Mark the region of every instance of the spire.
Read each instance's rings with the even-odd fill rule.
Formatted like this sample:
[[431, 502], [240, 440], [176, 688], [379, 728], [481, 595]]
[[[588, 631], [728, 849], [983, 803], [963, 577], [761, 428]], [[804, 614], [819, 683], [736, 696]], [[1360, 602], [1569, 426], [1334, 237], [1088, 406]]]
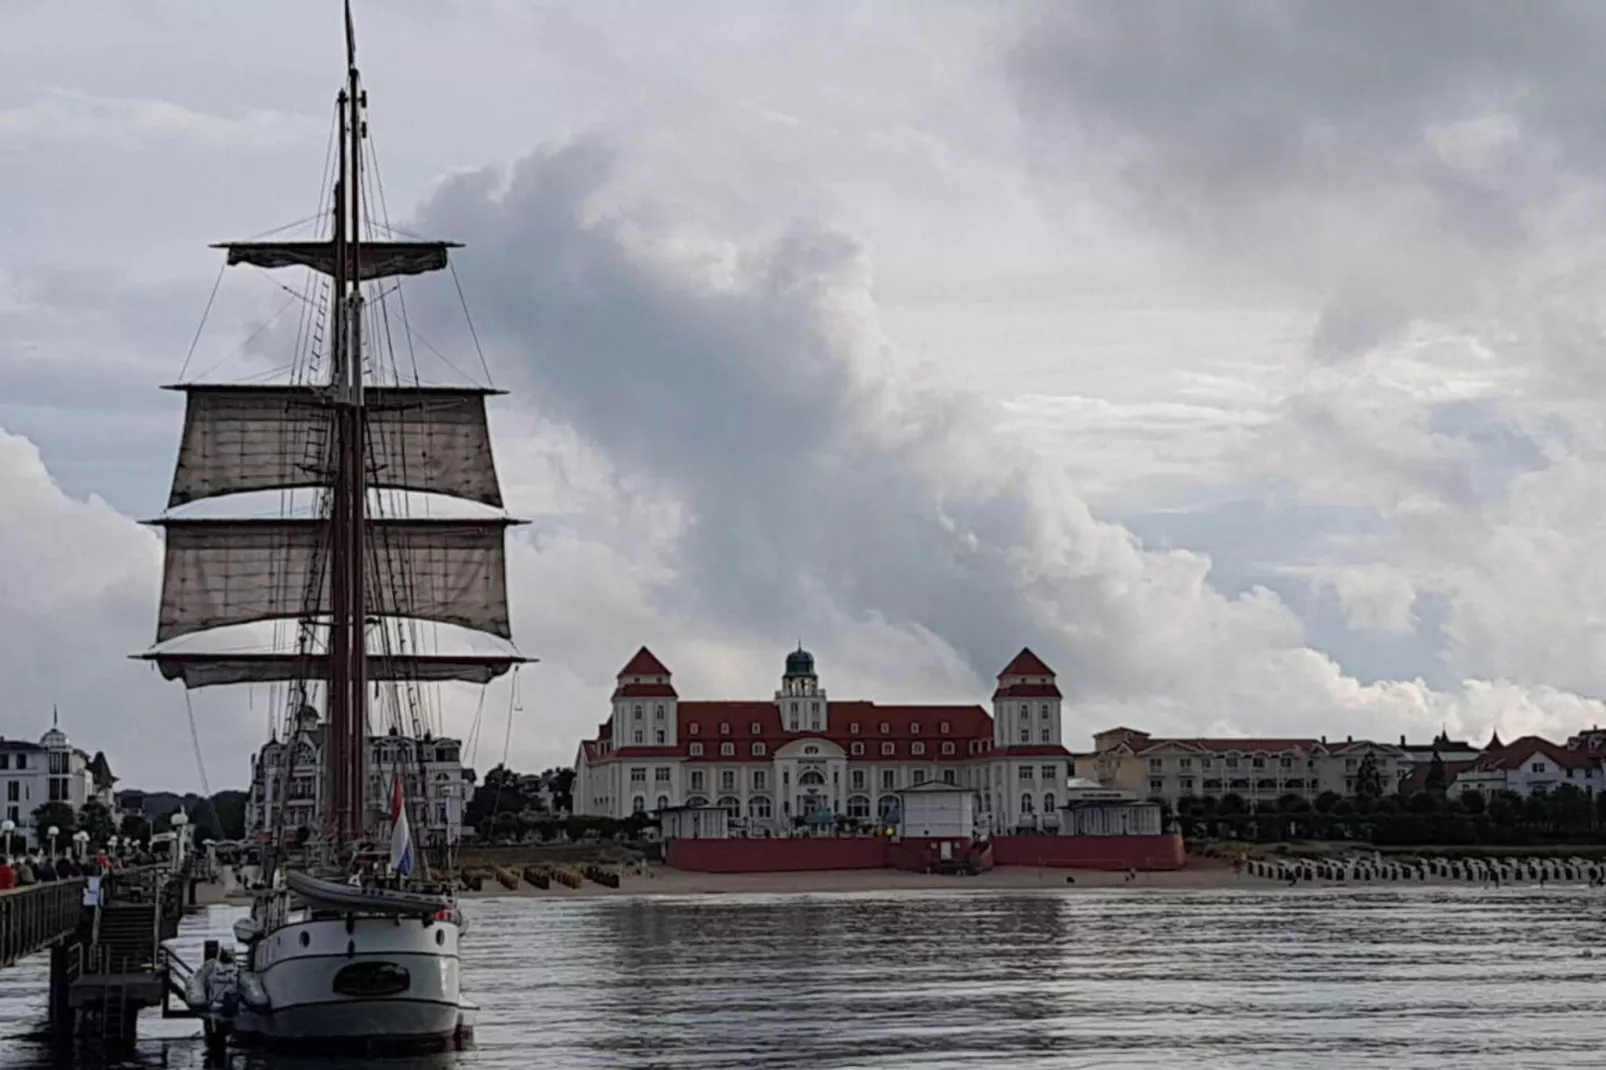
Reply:
[[350, 0], [346, 0], [344, 5], [346, 44], [348, 63], [348, 68], [356, 68], [356, 52], [354, 23]]
[[53, 703], [52, 728], [59, 728], [59, 707]]

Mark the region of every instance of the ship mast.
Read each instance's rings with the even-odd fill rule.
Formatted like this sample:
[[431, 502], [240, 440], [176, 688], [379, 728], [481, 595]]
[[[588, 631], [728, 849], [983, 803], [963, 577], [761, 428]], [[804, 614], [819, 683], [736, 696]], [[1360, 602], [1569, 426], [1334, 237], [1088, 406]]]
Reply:
[[363, 837], [367, 756], [365, 564], [366, 502], [366, 418], [363, 388], [361, 233], [361, 151], [366, 100], [356, 63], [353, 21], [348, 0], [346, 6], [347, 84], [338, 97], [342, 120], [334, 224], [333, 332], [334, 478], [330, 496], [331, 670], [328, 701], [327, 811], [324, 815], [336, 850]]

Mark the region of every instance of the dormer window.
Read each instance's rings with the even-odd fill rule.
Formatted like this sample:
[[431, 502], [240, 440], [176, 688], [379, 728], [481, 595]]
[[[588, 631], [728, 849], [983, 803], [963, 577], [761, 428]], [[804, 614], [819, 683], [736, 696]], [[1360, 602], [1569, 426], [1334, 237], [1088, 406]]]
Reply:
[[721, 743], [721, 755], [727, 757], [734, 756], [734, 744], [729, 742]]
[[752, 722], [750, 725], [750, 734], [756, 736], [761, 734], [761, 726], [759, 722]]
[[923, 742], [915, 742], [911, 744], [911, 754], [915, 756], [923, 756], [925, 752], [925, 747]]
[[911, 735], [920, 735], [920, 724], [917, 722], [911, 722], [909, 729]]
[[881, 752], [883, 756], [892, 756], [894, 752], [894, 744], [891, 742], [883, 742], [881, 746]]
[[689, 745], [689, 754], [693, 757], [700, 757], [703, 752], [703, 745], [699, 742], [694, 742]]
[[756, 757], [766, 755], [766, 745], [762, 742], [755, 742], [751, 744], [751, 754]]
[[700, 734], [700, 725], [696, 721], [687, 726], [688, 735], [696, 735]]
[[947, 735], [950, 731], [950, 723], [947, 721], [941, 721], [939, 727], [940, 734]]
[[820, 753], [818, 745], [809, 745], [804, 747], [803, 752], [806, 755], [817, 755]]
[[863, 755], [864, 751], [864, 743], [856, 741], [851, 743], [850, 748], [850, 753], [855, 756]]
[[720, 724], [720, 735], [729, 735], [731, 731], [729, 722], [722, 721]]
[[944, 755], [953, 755], [955, 752], [955, 748], [952, 741], [944, 741], [941, 746], [942, 748], [941, 753]]
[[886, 722], [881, 722], [879, 728], [881, 734], [885, 735], [890, 734], [890, 724]]
[[851, 735], [858, 735], [860, 731], [860, 724], [856, 721], [849, 724], [849, 731]]

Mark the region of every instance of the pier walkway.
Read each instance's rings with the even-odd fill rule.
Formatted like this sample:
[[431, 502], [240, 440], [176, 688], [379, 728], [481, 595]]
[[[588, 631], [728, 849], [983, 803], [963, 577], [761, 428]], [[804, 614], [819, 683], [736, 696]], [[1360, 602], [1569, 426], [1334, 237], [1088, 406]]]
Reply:
[[0, 891], [0, 967], [11, 966], [19, 960], [61, 943], [76, 933], [80, 922], [85, 882], [83, 878], [73, 878]]

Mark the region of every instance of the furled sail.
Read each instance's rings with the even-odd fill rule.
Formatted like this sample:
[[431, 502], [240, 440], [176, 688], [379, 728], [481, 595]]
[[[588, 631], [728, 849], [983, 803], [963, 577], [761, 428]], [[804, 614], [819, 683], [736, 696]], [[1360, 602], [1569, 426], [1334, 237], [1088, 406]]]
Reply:
[[[327, 519], [163, 519], [152, 522], [166, 530], [166, 548], [157, 642], [208, 629], [273, 619], [325, 615], [332, 611], [326, 558], [331, 526]], [[443, 622], [511, 639], [506, 583], [504, 533], [516, 520], [384, 519], [369, 520], [364, 564], [368, 614]]]
[[[175, 386], [188, 394], [185, 422], [168, 508], [220, 495], [326, 485], [331, 481], [329, 448], [333, 410], [330, 388], [292, 385], [187, 385]], [[503, 505], [486, 415], [484, 397], [501, 392], [479, 388], [425, 387], [373, 387], [366, 390], [368, 486], [447, 495], [496, 507]]]
[[[187, 689], [226, 685], [328, 679], [331, 659], [325, 654], [267, 653], [150, 652], [136, 657], [156, 664], [164, 679], [182, 681]], [[455, 681], [486, 685], [515, 666], [534, 660], [511, 653], [473, 654], [368, 655], [367, 679], [374, 681], [409, 680], [421, 682]]]
[[[456, 242], [376, 242], [362, 241], [358, 261], [360, 281], [366, 281], [395, 276], [416, 275], [441, 270], [448, 265], [448, 249], [460, 247]], [[213, 247], [227, 249], [227, 262], [230, 266], [245, 264], [267, 269], [302, 266], [332, 277], [335, 273], [337, 249], [333, 240], [317, 241], [292, 241], [223, 243]]]

